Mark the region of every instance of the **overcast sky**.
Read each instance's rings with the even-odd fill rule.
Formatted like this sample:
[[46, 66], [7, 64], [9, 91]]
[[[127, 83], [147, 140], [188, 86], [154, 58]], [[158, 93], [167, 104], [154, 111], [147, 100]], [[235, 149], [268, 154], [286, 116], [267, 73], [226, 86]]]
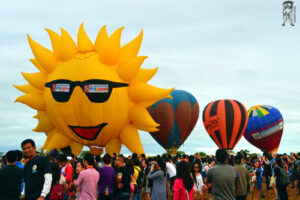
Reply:
[[[240, 100], [247, 108], [259, 104], [264, 104], [273, 106], [279, 109], [283, 115], [285, 126], [279, 152], [300, 151], [300, 81], [299, 77], [300, 69], [300, 40], [299, 23], [294, 27], [288, 26], [282, 27], [282, 1], [237, 0], [213, 1], [196, 0], [192, 1], [156, 0], [113, 0], [109, 1], [91, 0], [82, 1], [68, 0], [51, 0], [46, 1], [34, 0], [20, 0], [8, 1], [0, 0], [0, 112], [0, 152], [18, 148], [22, 140], [28, 138], [34, 138], [39, 148], [47, 137], [43, 134], [30, 131], [38, 124], [32, 117], [37, 112], [22, 104], [13, 102], [21, 93], [15, 89], [12, 84], [26, 84], [20, 72], [36, 72], [35, 68], [28, 60], [33, 57], [27, 41], [26, 33], [30, 34], [32, 38], [44, 46], [50, 48], [50, 41], [44, 28], [49, 28], [58, 32], [60, 27], [65, 28], [75, 40], [79, 26], [83, 21], [87, 32], [93, 42], [101, 26], [106, 25], [110, 34], [119, 27], [125, 26], [122, 38], [122, 44], [126, 43], [135, 37], [144, 28], [144, 38], [140, 53], [149, 57], [142, 67], [147, 68], [159, 67], [157, 74], [150, 83], [157, 86], [167, 88], [174, 87], [188, 91], [196, 97], [200, 106], [200, 115], [197, 125], [180, 150], [190, 153], [201, 151], [212, 153], [216, 150], [216, 146], [205, 131], [201, 118], [203, 109], [210, 101], [226, 98]], [[164, 151], [148, 133], [140, 132], [146, 153], [163, 153]], [[254, 152], [261, 152], [242, 138], [236, 147], [237, 150], [246, 148]], [[122, 153], [129, 153], [124, 148]]]

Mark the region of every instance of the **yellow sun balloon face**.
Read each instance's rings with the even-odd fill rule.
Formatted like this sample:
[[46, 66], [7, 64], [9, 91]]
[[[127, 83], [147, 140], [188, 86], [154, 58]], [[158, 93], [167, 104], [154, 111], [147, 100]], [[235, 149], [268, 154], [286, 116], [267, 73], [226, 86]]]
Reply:
[[[53, 122], [60, 131], [63, 134], [78, 142], [89, 146], [93, 145], [98, 146], [103, 146], [111, 139], [117, 136], [120, 131], [128, 122], [128, 116], [132, 103], [128, 95], [128, 84], [123, 81], [112, 67], [103, 64], [99, 61], [98, 54], [94, 53], [79, 54], [74, 58], [67, 62], [58, 64], [57, 68], [48, 76], [47, 81], [49, 88], [45, 90], [44, 96], [46, 101], [46, 105], [49, 115], [52, 116]], [[81, 84], [75, 84], [76, 82]]]
[[47, 133], [47, 139], [41, 149], [51, 150], [55, 148], [63, 148], [70, 146], [73, 153], [77, 156], [84, 145], [91, 147], [105, 147], [108, 153], [119, 153], [122, 143], [132, 152], [143, 153], [143, 149], [137, 129], [148, 131], [156, 131], [158, 126], [148, 113], [146, 108], [161, 99], [166, 98], [173, 89], [161, 89], [147, 84], [158, 69], [142, 69], [141, 66], [146, 56], [137, 56], [142, 39], [143, 32], [133, 40], [122, 47], [120, 46], [121, 28], [117, 30], [109, 37], [106, 32], [105, 25], [100, 31], [93, 45], [81, 24], [77, 38], [77, 46], [68, 33], [62, 29], [61, 35], [47, 29], [52, 43], [53, 52], [38, 44], [28, 36], [30, 46], [36, 58], [30, 61], [41, 71], [36, 73], [22, 73], [29, 84], [15, 87], [26, 94], [17, 98], [16, 101], [23, 103], [38, 111], [35, 117], [40, 121], [34, 131]]

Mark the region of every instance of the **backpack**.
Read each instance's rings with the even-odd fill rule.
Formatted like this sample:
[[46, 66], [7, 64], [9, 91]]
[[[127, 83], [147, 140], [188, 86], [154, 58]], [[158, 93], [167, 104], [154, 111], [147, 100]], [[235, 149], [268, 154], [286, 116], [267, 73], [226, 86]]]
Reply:
[[135, 168], [139, 173], [139, 174], [136, 180], [137, 186], [140, 188], [142, 188], [144, 183], [143, 178], [144, 180], [144, 174], [142, 170], [138, 170], [140, 169], [136, 167]]
[[285, 168], [283, 168], [279, 167], [280, 171], [280, 174], [278, 182], [280, 184], [278, 185], [285, 186], [289, 185], [290, 181], [290, 177]]
[[64, 196], [63, 191], [61, 184], [56, 184], [52, 186], [50, 193], [50, 200], [63, 200]]

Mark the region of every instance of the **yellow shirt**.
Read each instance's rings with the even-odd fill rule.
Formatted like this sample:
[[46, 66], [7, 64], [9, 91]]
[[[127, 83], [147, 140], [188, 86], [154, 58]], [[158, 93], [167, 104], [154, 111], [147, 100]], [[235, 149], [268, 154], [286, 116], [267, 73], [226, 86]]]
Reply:
[[142, 169], [138, 166], [134, 166], [134, 173], [135, 177], [133, 181], [134, 181], [134, 184], [137, 184], [137, 182], [136, 182], [138, 177], [141, 170]]

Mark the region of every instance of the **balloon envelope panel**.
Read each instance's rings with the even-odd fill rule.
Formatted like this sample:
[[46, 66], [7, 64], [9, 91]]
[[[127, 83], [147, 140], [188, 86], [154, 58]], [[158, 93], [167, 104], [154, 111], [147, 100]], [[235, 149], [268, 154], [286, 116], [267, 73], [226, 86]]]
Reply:
[[246, 109], [243, 104], [235, 100], [224, 99], [224, 100], [213, 101], [206, 106], [203, 112], [203, 122], [206, 130], [212, 139], [217, 145], [220, 149], [233, 149], [240, 139], [244, 133], [246, 126], [248, 118]]
[[158, 127], [160, 130], [156, 132], [150, 132], [151, 136], [164, 148], [167, 150], [170, 149], [178, 149], [188, 137], [196, 124], [199, 114], [199, 106], [197, 101], [194, 96], [187, 92], [182, 90], [175, 90], [170, 94], [172, 97], [172, 99], [166, 98], [157, 102], [147, 109], [152, 117], [160, 126]]
[[270, 152], [277, 151], [281, 140], [284, 124], [282, 116], [278, 109], [271, 106], [265, 105], [258, 105], [250, 108], [248, 112], [249, 118], [247, 127], [244, 136], [249, 142], [255, 146], [263, 151]]

